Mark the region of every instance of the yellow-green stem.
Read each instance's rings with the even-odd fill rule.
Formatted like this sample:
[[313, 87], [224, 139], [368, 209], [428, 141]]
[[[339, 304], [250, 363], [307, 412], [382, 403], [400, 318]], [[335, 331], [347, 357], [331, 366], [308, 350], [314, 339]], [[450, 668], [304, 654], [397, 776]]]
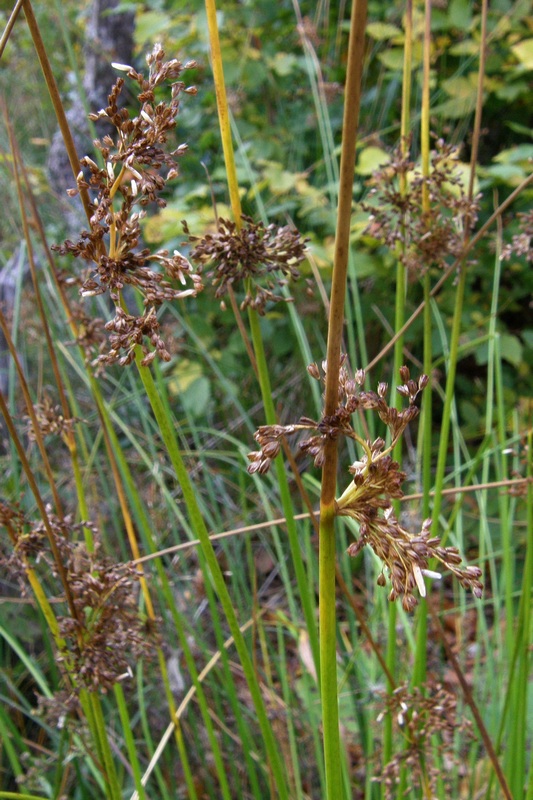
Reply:
[[[411, 116], [410, 112], [412, 71], [412, 1], [408, 0], [404, 17], [405, 34], [402, 86], [401, 135], [400, 147], [403, 159], [408, 156], [410, 145], [410, 130]], [[406, 274], [403, 256], [406, 250], [405, 221], [401, 220], [402, 236], [397, 248], [396, 288], [395, 307], [395, 330], [399, 330], [403, 325], [405, 318]], [[397, 666], [396, 641], [397, 609], [395, 603], [390, 603], [388, 610], [387, 665], [394, 680]], [[383, 752], [383, 767], [392, 759], [393, 742], [392, 725], [392, 715], [387, 714], [384, 723]], [[393, 386], [396, 386], [400, 368], [404, 362], [403, 352], [404, 338], [400, 336], [395, 343], [394, 350]], [[400, 174], [399, 188], [401, 196], [405, 197], [409, 189], [406, 174]], [[393, 457], [401, 466], [402, 458], [402, 446], [400, 440], [393, 450]], [[402, 398], [397, 393], [393, 400], [397, 409], [401, 408]], [[399, 504], [397, 500], [394, 505], [396, 515], [400, 514]], [[394, 687], [388, 683], [388, 691], [392, 693]]]
[[[422, 185], [422, 214], [428, 214], [430, 209], [429, 186], [427, 180], [430, 174], [430, 66], [431, 44], [431, 0], [425, 0], [425, 16], [423, 50], [422, 108], [421, 113], [421, 156], [422, 176], [426, 179]], [[432, 397], [430, 384], [429, 391], [424, 393], [422, 402], [421, 443], [421, 454], [422, 480], [424, 497], [422, 513], [422, 519], [429, 517], [429, 495], [431, 480]], [[420, 686], [425, 680], [426, 675], [427, 631], [427, 601], [422, 597], [417, 611], [416, 650], [413, 671], [413, 685]], [[429, 278], [429, 265], [426, 265], [426, 272], [423, 278], [425, 304], [423, 333], [424, 345], [424, 373], [431, 376], [432, 360], [431, 311], [429, 296], [430, 287]]]
[[[442, 502], [442, 492], [446, 467], [448, 447], [448, 441], [456, 371], [458, 358], [458, 351], [467, 274], [465, 256], [463, 256], [456, 296], [452, 329], [444, 408], [441, 426], [438, 459], [435, 481], [435, 496], [433, 510], [434, 524], [438, 524]], [[475, 172], [480, 134], [483, 103], [483, 86], [486, 55], [485, 51], [487, 32], [488, 0], [483, 0], [482, 4], [479, 71], [478, 76], [477, 99], [472, 144], [468, 193], [469, 200], [473, 198]], [[469, 249], [468, 242], [470, 235], [470, 221], [467, 216], [465, 220], [465, 231], [464, 254]]]
[[2, 57], [5, 47], [10, 36], [16, 20], [19, 14], [21, 8], [25, 0], [17, 0], [12, 10], [9, 18], [6, 24], [4, 31], [0, 40], [0, 58]]
[[[227, 101], [223, 68], [214, 0], [206, 0], [206, 8], [207, 12], [220, 128], [233, 217], [238, 229], [241, 225], [241, 209]], [[287, 477], [281, 456], [276, 459], [276, 469], [283, 511], [287, 524], [288, 539], [306, 624], [309, 634], [311, 647], [317, 671], [319, 671], [319, 654], [318, 639], [311, 596], [307, 590], [306, 576], [297, 529], [294, 519], [294, 511]], [[276, 424], [277, 418], [273, 401], [269, 374], [261, 331], [259, 315], [255, 310], [249, 309], [248, 316], [253, 347], [251, 361], [256, 370], [261, 392], [267, 424]], [[238, 312], [232, 295], [231, 300], [238, 320]], [[243, 332], [243, 340], [247, 345], [247, 339]]]
[[320, 650], [320, 683], [323, 714], [322, 721], [324, 733], [324, 756], [327, 798], [331, 800], [343, 798], [337, 686], [336, 619], [336, 582], [335, 507], [332, 503], [328, 508], [321, 505], [319, 536], [320, 545], [319, 556], [319, 607], [320, 611], [319, 624]]
[[227, 101], [219, 36], [216, 14], [216, 6], [214, 0], [205, 0], [210, 42], [217, 105], [225, 165], [231, 205], [235, 223], [239, 228], [241, 224], [241, 207], [231, 133], [229, 110]]

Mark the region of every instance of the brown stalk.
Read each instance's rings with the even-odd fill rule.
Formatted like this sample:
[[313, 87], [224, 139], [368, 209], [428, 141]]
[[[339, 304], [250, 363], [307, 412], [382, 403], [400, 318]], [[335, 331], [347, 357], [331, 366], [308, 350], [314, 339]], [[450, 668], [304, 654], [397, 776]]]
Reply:
[[4, 50], [21, 8], [25, 0], [17, 0], [15, 5], [6, 24], [4, 31], [0, 40], [0, 59], [2, 56]]
[[[351, 16], [343, 122], [338, 208], [327, 342], [327, 369], [325, 393], [324, 416], [333, 415], [338, 403], [339, 373], [341, 362], [341, 347], [345, 313], [346, 284], [350, 242], [350, 223], [352, 214], [355, 155], [359, 116], [367, 10], [367, 0], [353, 0]], [[336, 564], [334, 519], [337, 465], [337, 438], [330, 438], [325, 442], [320, 501], [319, 575], [320, 661], [320, 686], [323, 714], [323, 729], [327, 800], [341, 798], [343, 794], [342, 784], [336, 670], [335, 569]]]
[[[10, 436], [14, 444], [33, 495], [46, 531], [50, 546], [57, 568], [72, 618], [79, 621], [79, 617], [70, 588], [66, 571], [58, 549], [54, 532], [50, 523], [46, 507], [41, 495], [30, 464], [2, 394], [0, 392], [0, 412], [3, 416]], [[2, 327], [4, 334], [9, 333], [4, 323]], [[9, 336], [8, 345], [11, 340]]]
[[433, 609], [431, 611], [432, 617], [437, 627], [438, 631], [440, 637], [448, 658], [457, 676], [463, 692], [465, 700], [470, 707], [488, 755], [501, 788], [504, 797], [508, 800], [513, 800], [513, 797], [508, 786], [490, 737], [486, 728], [467, 681], [456, 658], [452, 648], [448, 641], [442, 624], [438, 616]]
[[[325, 391], [324, 416], [333, 415], [338, 402], [338, 379], [340, 366], [342, 337], [345, 315], [345, 303], [349, 248], [350, 227], [353, 203], [353, 187], [363, 64], [364, 38], [367, 10], [366, 0], [354, 3], [352, 11], [352, 34], [350, 38], [345, 96], [346, 100], [344, 109], [342, 149], [340, 171], [338, 213], [327, 337], [327, 371]], [[337, 443], [334, 439], [327, 441], [325, 448], [325, 460], [322, 474], [321, 505], [331, 513], [336, 489]]]
[[[23, 5], [27, 23], [30, 31], [45, 80], [52, 102], [56, 116], [63, 138], [65, 147], [74, 176], [78, 175], [80, 168], [79, 159], [58, 89], [34, 13], [30, 0], [24, 0]], [[88, 191], [82, 187], [79, 193], [87, 219], [91, 218], [91, 205]]]
[[[10, 147], [13, 158], [13, 168], [24, 236], [34, 291], [34, 295], [42, 325], [48, 351], [60, 400], [63, 417], [67, 423], [72, 420], [72, 416], [69, 404], [66, 397], [57, 359], [38, 281], [28, 220], [21, 181], [21, 174], [27, 188], [29, 186], [29, 182], [14, 135], [7, 108], [4, 101], [0, 98], [0, 103], [9, 137]], [[65, 427], [65, 439], [72, 459], [76, 458], [76, 443], [74, 433], [68, 423]], [[54, 494], [58, 514], [61, 515], [59, 497]]]

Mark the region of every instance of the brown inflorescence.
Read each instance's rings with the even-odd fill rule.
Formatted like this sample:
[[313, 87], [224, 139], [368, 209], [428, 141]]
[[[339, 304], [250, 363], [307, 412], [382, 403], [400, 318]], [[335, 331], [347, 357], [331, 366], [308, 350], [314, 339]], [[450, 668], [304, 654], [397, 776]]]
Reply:
[[517, 216], [520, 232], [512, 237], [511, 243], [505, 246], [502, 253], [502, 258], [507, 261], [514, 255], [518, 257], [525, 257], [528, 262], [533, 262], [533, 210], [526, 213], [518, 213]]
[[276, 287], [283, 287], [291, 280], [296, 280], [299, 276], [298, 266], [305, 257], [306, 243], [297, 230], [289, 226], [279, 227], [271, 223], [266, 228], [261, 222], [256, 223], [248, 216], [243, 215], [241, 227], [229, 220], [218, 218], [216, 232], [208, 234], [200, 239], [190, 235], [187, 225], [183, 223], [185, 231], [194, 247], [190, 255], [191, 261], [200, 265], [209, 264], [211, 270], [206, 274], [216, 288], [215, 296], [221, 298], [227, 293], [230, 287], [234, 288], [245, 281], [245, 296], [241, 303], [241, 308], [251, 307], [262, 315], [267, 303], [291, 299], [280, 294]]
[[[99, 544], [96, 529], [88, 522], [74, 523], [69, 516], [59, 519], [47, 509], [49, 526], [52, 531], [67, 579], [73, 603], [72, 612], [58, 617], [59, 632], [65, 643], [65, 649], [57, 655], [58, 664], [66, 663], [68, 675], [73, 681], [68, 683], [75, 693], [80, 687], [107, 692], [116, 682], [132, 674], [132, 667], [140, 657], [152, 657], [156, 640], [154, 635], [148, 635], [145, 621], [138, 610], [138, 574], [134, 566], [127, 564], [116, 564], [99, 554]], [[48, 537], [43, 521], [31, 522], [16, 508], [0, 503], [0, 524], [8, 530], [12, 545], [8, 555], [0, 556], [0, 564], [8, 573], [19, 581], [22, 591], [26, 592], [25, 579], [28, 568], [45, 567], [48, 581], [58, 579], [58, 566], [51, 554]], [[90, 529], [95, 546], [93, 552], [88, 549], [83, 538], [83, 529]], [[56, 600], [65, 601], [59, 588]]]
[[[402, 486], [406, 476], [390, 455], [408, 425], [419, 413], [415, 402], [428, 383], [428, 377], [422, 374], [417, 381], [411, 379], [409, 369], [404, 366], [399, 370], [403, 382], [396, 390], [410, 402], [403, 411], [390, 406], [385, 399], [388, 384], [380, 383], [376, 392], [362, 390], [366, 374], [360, 369], [351, 378], [342, 358], [339, 376], [339, 403], [333, 415], [324, 416], [318, 422], [303, 416], [296, 424], [260, 426], [255, 435], [261, 449], [248, 455], [250, 473], [266, 473], [275, 457], [279, 454], [284, 438], [302, 431], [313, 431], [314, 435], [308, 436], [299, 443], [299, 449], [313, 457], [315, 466], [323, 467], [325, 442], [343, 436], [354, 440], [362, 450], [361, 457], [348, 468], [353, 480], [336, 501], [336, 514], [354, 519], [359, 527], [359, 538], [347, 549], [350, 556], [356, 555], [368, 544], [380, 559], [388, 573], [392, 585], [389, 600], [401, 599], [405, 611], [412, 611], [418, 602], [414, 589], [425, 597], [424, 577], [441, 578], [440, 574], [430, 569], [430, 560], [435, 559], [454, 574], [463, 586], [471, 589], [477, 598], [482, 593], [481, 570], [473, 566], [462, 567], [459, 552], [455, 547], [442, 547], [439, 538], [430, 536], [431, 518], [423, 522], [419, 533], [414, 534], [407, 531], [394, 514], [391, 500], [403, 497]], [[372, 441], [366, 440], [357, 434], [352, 425], [352, 415], [359, 410], [376, 412], [389, 431], [390, 443], [379, 437]], [[307, 368], [311, 376], [318, 380], [321, 376], [316, 363]], [[383, 570], [378, 578], [378, 585], [385, 585], [386, 579]], [[327, 363], [323, 361], [323, 375], [327, 374]]]
[[464, 731], [467, 735], [471, 734], [471, 725], [468, 720], [459, 717], [456, 698], [440, 684], [410, 688], [401, 686], [383, 698], [387, 709], [378, 716], [379, 721], [388, 713], [392, 719], [393, 726], [401, 731], [406, 746], [387, 764], [378, 780], [384, 788], [386, 800], [395, 800], [398, 796], [398, 789], [403, 771], [408, 768], [410, 788], [431, 788], [431, 796], [436, 796], [438, 781], [446, 782], [446, 776], [437, 762], [436, 756], [449, 761], [456, 759], [454, 737], [457, 731]]
[[[82, 187], [95, 196], [90, 205], [89, 229], [81, 232], [76, 243], [68, 240], [56, 249], [62, 254], [70, 254], [91, 264], [89, 272], [81, 283], [80, 294], [85, 297], [109, 293], [117, 315], [105, 327], [112, 332], [111, 346], [107, 351], [100, 345], [100, 353], [94, 363], [99, 366], [117, 362], [124, 366], [132, 361], [136, 347], [140, 345], [144, 357], [141, 364], [146, 365], [157, 356], [168, 361], [170, 356], [158, 333], [157, 309], [163, 302], [195, 295], [203, 288], [200, 274], [180, 252], [163, 250], [154, 253], [141, 246], [141, 221], [150, 202], [164, 208], [166, 202], [160, 195], [168, 182], [177, 176], [177, 160], [188, 148], [183, 144], [169, 152], [165, 149], [169, 135], [175, 127], [181, 94], [195, 94], [196, 90], [179, 80], [182, 72], [195, 66], [194, 62], [183, 64], [175, 59], [164, 61], [165, 53], [158, 44], [147, 58], [149, 77], [128, 66], [114, 65], [138, 84], [139, 114], [133, 118], [127, 109], [118, 107], [125, 81], [119, 77], [109, 95], [107, 107], [89, 117], [94, 121], [105, 121], [115, 129], [115, 136], [107, 135], [95, 142], [104, 163], [103, 168], [88, 156], [81, 159], [76, 188], [69, 193], [76, 194]], [[133, 320], [124, 311], [123, 289], [128, 285], [136, 289], [143, 297], [144, 313]], [[170, 100], [157, 102], [156, 94], [165, 82], [171, 82]]]
[[[415, 166], [414, 162], [399, 149], [393, 153], [390, 163], [376, 171], [372, 177], [368, 201], [362, 204], [363, 209], [370, 213], [370, 221], [366, 232], [375, 239], [394, 249], [398, 243], [402, 243], [400, 258], [412, 275], [423, 274], [432, 266], [444, 268], [450, 259], [456, 259], [463, 250], [465, 237], [476, 222], [479, 207], [478, 198], [470, 200], [465, 191], [457, 166], [458, 151], [440, 138], [431, 154], [430, 174], [426, 178]], [[424, 211], [423, 194], [428, 198], [428, 208]], [[400, 178], [405, 181], [406, 189], [400, 188]]]

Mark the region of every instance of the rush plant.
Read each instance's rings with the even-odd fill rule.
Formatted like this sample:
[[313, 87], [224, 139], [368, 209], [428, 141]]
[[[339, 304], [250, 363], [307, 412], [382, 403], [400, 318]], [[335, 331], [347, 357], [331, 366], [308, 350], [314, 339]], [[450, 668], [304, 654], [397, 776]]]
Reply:
[[[43, 35], [49, 10], [17, 1], [0, 42], [10, 72], [13, 42], [33, 43], [74, 175], [68, 199], [84, 216], [75, 232], [42, 223], [43, 191], [10, 97], [1, 101], [6, 143], [0, 163], [10, 188], [6, 217], [16, 214], [32, 287], [17, 281], [10, 305], [2, 304], [2, 446], [0, 657], [0, 797], [34, 800], [221, 798], [358, 800], [479, 797], [533, 800], [528, 730], [533, 532], [532, 437], [526, 395], [513, 396], [532, 375], [530, 325], [515, 335], [502, 327], [507, 304], [518, 314], [522, 294], [506, 285], [531, 259], [531, 183], [519, 151], [487, 165], [480, 155], [488, 92], [505, 93], [486, 57], [492, 38], [510, 55], [516, 103], [526, 95], [517, 61], [528, 70], [527, 27], [518, 10], [415, 8], [409, 2], [399, 13], [358, 0], [335, 22], [319, 10], [261, 4], [217, 9], [213, 0], [187, 11], [137, 8], [137, 42], [156, 24], [165, 44], [151, 43], [144, 63], [113, 64], [118, 74], [104, 108], [91, 110], [90, 121], [101, 130], [91, 153], [77, 153]], [[172, 56], [174, 35], [196, 51], [188, 62]], [[463, 98], [465, 111], [442, 101], [443, 91]], [[504, 198], [490, 183], [513, 174]], [[206, 179], [197, 180], [200, 148], [206, 149]], [[257, 121], [265, 109], [274, 132], [266, 135]], [[290, 27], [290, 36], [274, 43], [269, 34]], [[209, 53], [214, 90], [205, 91]], [[246, 16], [251, 36], [233, 14]]]

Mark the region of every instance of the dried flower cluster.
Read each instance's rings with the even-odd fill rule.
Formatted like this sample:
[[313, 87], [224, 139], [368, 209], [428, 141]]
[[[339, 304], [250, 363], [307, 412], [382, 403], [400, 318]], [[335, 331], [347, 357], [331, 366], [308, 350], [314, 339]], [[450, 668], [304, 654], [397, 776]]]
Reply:
[[[49, 520], [66, 573], [76, 615], [58, 616], [59, 630], [66, 643], [66, 650], [58, 654], [57, 663], [68, 663], [68, 674], [74, 678], [78, 688], [82, 686], [90, 690], [100, 689], [105, 692], [115, 683], [131, 672], [131, 666], [138, 658], [152, 655], [154, 643], [147, 634], [146, 624], [139, 615], [137, 589], [138, 575], [133, 567], [115, 564], [99, 555], [97, 539], [94, 552], [88, 552], [82, 537], [82, 528], [91, 528], [95, 539], [96, 532], [89, 523], [73, 523], [69, 516], [61, 520], [49, 513]], [[24, 592], [24, 578], [28, 566], [44, 565], [48, 578], [58, 578], [57, 565], [50, 551], [48, 538], [42, 520], [31, 524], [18, 509], [0, 504], [0, 523], [7, 528], [14, 546], [8, 556], [0, 558], [0, 562], [7, 572], [18, 579]]]
[[[324, 464], [324, 444], [329, 439], [335, 439], [342, 435], [358, 442], [365, 450], [371, 462], [373, 451], [383, 459], [384, 439], [378, 439], [372, 444], [365, 442], [354, 430], [352, 424], [352, 415], [359, 410], [376, 410], [382, 421], [388, 426], [392, 439], [391, 445], [387, 449], [386, 454], [391, 451], [411, 420], [418, 416], [418, 409], [414, 404], [419, 392], [428, 384], [428, 378], [423, 374], [417, 383], [409, 378], [409, 369], [402, 367], [402, 378], [408, 382], [398, 387], [398, 391], [409, 398], [410, 404], [403, 412], [389, 407], [384, 398], [388, 388], [387, 383], [380, 383], [377, 392], [361, 390], [365, 380], [365, 370], [358, 370], [352, 379], [344, 365], [347, 357], [343, 356], [339, 376], [339, 404], [332, 416], [322, 416], [319, 422], [303, 416], [296, 424], [263, 426], [259, 428], [254, 437], [261, 446], [261, 450], [247, 455], [251, 463], [247, 470], [252, 474], [259, 471], [262, 475], [267, 472], [272, 461], [280, 451], [283, 437], [304, 430], [317, 430], [317, 435], [307, 438], [300, 442], [299, 449], [313, 457], [315, 466], [320, 467]], [[308, 367], [309, 374], [316, 380], [320, 380], [320, 371], [315, 363]], [[389, 483], [390, 497], [400, 497], [396, 490]], [[324, 382], [327, 374], [327, 362], [325, 360], [322, 364]]]
[[[238, 283], [244, 281], [246, 294], [240, 308], [250, 307], [264, 315], [267, 302], [281, 301], [287, 299], [275, 291], [277, 287], [285, 286], [289, 279], [296, 280], [299, 276], [298, 266], [305, 257], [305, 242], [297, 231], [289, 226], [277, 227], [271, 223], [267, 228], [260, 222], [255, 224], [250, 217], [242, 216], [242, 227], [222, 218], [218, 220], [216, 233], [208, 234], [201, 239], [189, 235], [189, 240], [196, 245], [190, 255], [192, 261], [201, 265], [208, 263], [212, 270], [207, 274], [216, 288], [215, 296], [221, 298]], [[185, 233], [190, 234], [187, 225], [183, 222]]]
[[471, 725], [466, 719], [458, 719], [456, 698], [440, 685], [421, 688], [417, 687], [411, 690], [405, 686], [398, 687], [392, 694], [384, 696], [386, 711], [380, 714], [378, 721], [388, 713], [405, 738], [406, 745], [386, 766], [379, 780], [385, 788], [385, 797], [389, 800], [396, 800], [402, 772], [406, 767], [409, 771], [409, 789], [431, 789], [431, 796], [437, 796], [437, 780], [446, 780], [443, 771], [435, 761], [436, 750], [448, 759], [455, 759], [454, 748], [454, 734], [460, 730], [470, 733]]
[[[305, 430], [313, 430], [318, 433], [299, 442], [299, 449], [313, 456], [315, 465], [321, 467], [324, 462], [324, 446], [327, 440], [343, 436], [353, 439], [363, 451], [361, 457], [348, 468], [354, 479], [336, 502], [336, 514], [353, 518], [359, 524], [359, 538], [347, 551], [353, 557], [368, 543], [387, 569], [392, 585], [389, 600], [401, 598], [404, 609], [411, 612], [418, 602], [413, 592], [416, 587], [422, 596], [426, 594], [424, 575], [438, 579], [441, 575], [428, 569], [429, 561], [436, 558], [458, 578], [463, 586], [470, 588], [478, 598], [482, 592], [481, 571], [476, 567], [460, 567], [461, 559], [455, 547], [440, 547], [440, 538], [430, 536], [431, 520], [424, 520], [420, 534], [413, 534], [404, 529], [394, 515], [391, 500], [402, 497], [402, 485], [406, 477], [390, 454], [408, 425], [418, 414], [416, 399], [429, 381], [425, 374], [416, 381], [411, 379], [408, 367], [401, 367], [400, 374], [404, 383], [398, 387], [398, 392], [409, 400], [409, 404], [403, 411], [389, 406], [385, 399], [388, 384], [380, 383], [376, 392], [362, 390], [365, 378], [364, 370], [360, 370], [351, 378], [342, 361], [339, 377], [339, 404], [334, 414], [317, 421], [303, 417], [295, 424], [261, 426], [254, 436], [262, 449], [248, 455], [250, 473], [266, 473], [275, 457], [279, 454], [284, 437]], [[380, 437], [371, 442], [358, 435], [352, 426], [352, 414], [359, 410], [375, 411], [390, 433], [389, 445]], [[314, 364], [307, 369], [314, 378], [320, 379], [318, 367]], [[378, 578], [378, 585], [386, 585], [383, 571]], [[325, 361], [322, 366], [326, 375], [328, 365]]]
[[[430, 177], [425, 177], [415, 168], [415, 164], [398, 149], [393, 155], [390, 163], [373, 174], [372, 181], [373, 187], [368, 194], [368, 201], [362, 204], [363, 209], [370, 213], [370, 221], [367, 231], [372, 237], [394, 249], [398, 243], [402, 243], [401, 259], [413, 274], [423, 274], [430, 266], [446, 267], [449, 257], [456, 258], [462, 253], [465, 235], [477, 221], [478, 207], [477, 199], [470, 201], [465, 192], [461, 178], [456, 170], [457, 150], [440, 139], [431, 155]], [[428, 211], [424, 211], [422, 200], [425, 185], [430, 206]], [[400, 177], [405, 178], [407, 189], [404, 193], [400, 188]]]
[[[36, 404], [34, 408], [38, 425], [42, 435], [59, 435], [64, 437], [71, 432], [77, 419], [73, 418], [67, 419], [63, 416], [61, 406], [53, 404], [52, 398], [45, 392], [41, 403]], [[29, 440], [35, 440], [35, 435], [32, 424], [28, 416], [27, 432]]]
[[520, 232], [512, 237], [511, 243], [505, 246], [502, 253], [502, 259], [508, 260], [514, 255], [520, 257], [525, 257], [528, 262], [533, 262], [533, 210], [526, 213], [521, 213], [517, 214]]
[[[177, 176], [176, 159], [186, 151], [186, 145], [181, 145], [168, 154], [164, 148], [170, 133], [175, 127], [181, 94], [196, 94], [195, 87], [188, 87], [179, 80], [182, 71], [195, 66], [194, 61], [184, 65], [176, 59], [164, 62], [165, 53], [158, 44], [147, 58], [149, 73], [147, 78], [131, 67], [114, 65], [139, 85], [140, 114], [132, 118], [127, 109], [119, 107], [119, 99], [124, 86], [124, 78], [118, 78], [110, 93], [108, 106], [89, 118], [107, 122], [115, 129], [115, 136], [108, 135], [94, 142], [105, 164], [101, 167], [88, 157], [81, 159], [81, 168], [73, 194], [84, 188], [97, 195], [91, 203], [90, 229], [82, 231], [77, 242], [67, 241], [57, 248], [60, 253], [82, 258], [91, 264], [90, 273], [81, 286], [81, 296], [93, 296], [108, 292], [115, 306], [117, 316], [104, 326], [111, 332], [109, 351], [99, 354], [96, 364], [129, 364], [133, 359], [138, 344], [144, 352], [143, 364], [147, 366], [156, 356], [168, 361], [171, 356], [158, 332], [157, 309], [164, 301], [195, 295], [202, 287], [201, 278], [186, 258], [177, 251], [171, 255], [165, 250], [154, 253], [140, 246], [140, 221], [146, 213], [145, 207], [151, 202], [162, 208], [166, 202], [159, 196], [168, 181]], [[122, 291], [129, 284], [143, 295], [145, 310], [141, 316], [130, 316], [123, 309]], [[165, 82], [171, 82], [170, 100], [156, 102], [156, 96]], [[186, 289], [187, 279], [193, 284]]]

